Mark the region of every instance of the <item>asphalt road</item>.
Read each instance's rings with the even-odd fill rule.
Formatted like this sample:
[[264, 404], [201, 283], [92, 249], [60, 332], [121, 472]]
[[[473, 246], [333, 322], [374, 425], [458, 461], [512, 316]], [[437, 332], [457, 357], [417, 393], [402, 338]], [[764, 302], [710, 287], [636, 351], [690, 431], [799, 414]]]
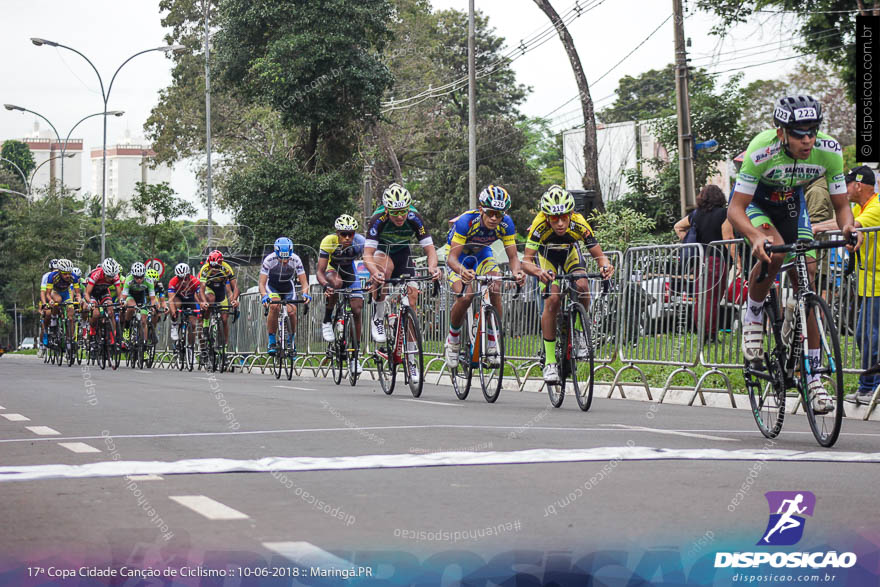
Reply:
[[[353, 562], [362, 551], [396, 551], [423, 557], [455, 550], [489, 555], [512, 550], [587, 551], [617, 546], [647, 550], [673, 544], [686, 557], [696, 558], [704, 549], [746, 538], [740, 548], [753, 548], [768, 520], [767, 490], [805, 490], [815, 493], [818, 506], [808, 528], [817, 543], [842, 534], [878, 544], [877, 492], [880, 428], [876, 422], [845, 420], [843, 433], [834, 450], [820, 449], [801, 415], [788, 418], [781, 436], [772, 442], [761, 437], [748, 411], [598, 399], [587, 414], [580, 411], [570, 396], [561, 409], [552, 409], [545, 394], [504, 392], [495, 405], [486, 404], [479, 393], [458, 402], [449, 386], [426, 385], [421, 399], [415, 401], [404, 387], [389, 398], [369, 376], [353, 388], [310, 376], [278, 381], [267, 375], [224, 374], [213, 378], [201, 373], [47, 367], [32, 357], [5, 356], [0, 363], [0, 504], [5, 531], [0, 532], [0, 570], [21, 561], [61, 556], [76, 560], [166, 562], [172, 557], [250, 561], [284, 560], [278, 555], [322, 557], [331, 552]], [[103, 467], [55, 467], [104, 463]]]

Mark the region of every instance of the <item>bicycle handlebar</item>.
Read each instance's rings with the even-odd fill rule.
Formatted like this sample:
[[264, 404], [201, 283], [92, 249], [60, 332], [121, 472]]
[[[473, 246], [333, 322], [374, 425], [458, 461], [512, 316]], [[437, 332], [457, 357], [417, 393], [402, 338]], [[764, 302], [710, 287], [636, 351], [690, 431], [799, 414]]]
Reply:
[[[605, 280], [605, 277], [600, 273], [595, 273], [573, 272], [574, 273], [561, 274], [557, 274], [553, 280], [561, 279], [571, 281], [582, 279], [600, 279]], [[550, 288], [551, 284], [547, 284], [547, 286], [542, 294], [542, 299], [547, 299], [551, 295]]]
[[[486, 283], [494, 281], [507, 282], [513, 282], [517, 279], [513, 276], [483, 275], [481, 276], [475, 276], [472, 281], [480, 283]], [[513, 299], [517, 298], [520, 294], [522, 289], [521, 285], [517, 284]], [[463, 291], [454, 295], [459, 298], [463, 297], [467, 294]]]
[[[812, 239], [800, 239], [794, 243], [778, 245], [773, 245], [765, 240], [764, 245], [764, 250], [768, 256], [774, 253], [787, 253], [804, 254], [810, 251], [837, 248], [844, 246], [851, 245], [855, 246], [858, 239], [856, 232], [852, 232], [849, 239], [839, 239], [824, 241], [819, 241]], [[769, 270], [769, 264], [765, 261], [761, 261], [761, 268], [757, 282], [763, 282], [767, 278]], [[849, 262], [845, 270], [845, 275], [850, 275], [854, 269], [854, 263]]]

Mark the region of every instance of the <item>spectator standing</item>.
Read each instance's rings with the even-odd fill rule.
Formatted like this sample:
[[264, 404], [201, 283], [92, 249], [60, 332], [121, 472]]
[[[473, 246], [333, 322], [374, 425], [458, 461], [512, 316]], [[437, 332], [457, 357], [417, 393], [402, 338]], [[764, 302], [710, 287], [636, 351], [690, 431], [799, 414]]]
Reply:
[[[695, 242], [707, 245], [715, 241], [734, 239], [732, 226], [727, 219], [726, 198], [720, 187], [711, 184], [703, 187], [697, 199], [697, 208], [675, 224], [674, 229], [681, 240], [685, 240], [689, 232], [694, 229]], [[716, 246], [704, 246], [705, 256], [703, 266], [697, 270], [697, 279], [700, 269], [706, 271], [705, 290], [699, 293], [696, 308], [701, 309], [694, 312], [695, 325], [699, 327], [699, 315], [703, 314], [704, 320], [702, 336], [707, 340], [714, 342], [717, 338], [719, 309], [722, 297], [726, 290], [726, 277], [729, 255], [724, 247]]]
[[[813, 226], [825, 221], [832, 220], [835, 218], [827, 183], [825, 176], [820, 176], [812, 181], [805, 189], [805, 198], [810, 221]], [[837, 229], [836, 222], [834, 229]]]
[[[860, 350], [862, 370], [866, 369], [880, 361], [880, 283], [876, 279], [876, 258], [878, 250], [877, 233], [867, 233], [859, 251], [861, 258], [859, 265], [857, 291], [859, 298], [859, 312], [857, 326], [857, 342]], [[848, 200], [853, 203], [853, 213], [856, 228], [868, 228], [880, 226], [880, 205], [875, 187], [875, 174], [867, 165], [853, 168], [846, 178]], [[872, 393], [880, 382], [880, 374], [861, 376], [858, 390], [845, 396], [847, 401], [858, 403], [867, 403]]]

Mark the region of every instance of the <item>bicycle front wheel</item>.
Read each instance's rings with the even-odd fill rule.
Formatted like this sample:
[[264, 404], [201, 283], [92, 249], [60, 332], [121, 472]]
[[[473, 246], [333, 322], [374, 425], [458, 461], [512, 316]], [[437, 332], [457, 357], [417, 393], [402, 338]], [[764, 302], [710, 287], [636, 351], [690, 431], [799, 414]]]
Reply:
[[280, 337], [278, 340], [278, 348], [275, 353], [281, 357], [286, 378], [291, 381], [294, 370], [294, 359], [292, 345], [292, 339], [293, 335], [289, 316], [285, 316], [284, 320], [280, 324], [281, 328], [279, 329]]
[[500, 316], [495, 308], [487, 305], [483, 310], [483, 323], [480, 328], [481, 338], [486, 344], [481, 342], [479, 368], [482, 392], [486, 401], [494, 404], [500, 393], [503, 379], [504, 359], [504, 340]]
[[748, 393], [753, 416], [760, 431], [766, 438], [775, 438], [781, 431], [785, 415], [786, 387], [782, 359], [787, 353], [785, 347], [778, 344], [773, 327], [777, 319], [776, 304], [764, 303], [763, 348], [764, 357], [760, 369], [747, 362], [744, 368], [744, 379]]
[[353, 316], [348, 316], [345, 321], [345, 329], [346, 334], [345, 339], [348, 362], [348, 379], [351, 386], [355, 386], [359, 376], [359, 372], [357, 369], [359, 365], [359, 339], [355, 323]]
[[409, 385], [412, 395], [416, 398], [420, 397], [423, 388], [424, 374], [422, 343], [422, 338], [417, 318], [414, 311], [408, 306], [403, 306], [401, 313], [401, 334], [404, 338], [403, 351], [403, 365], [406, 379]]
[[[819, 335], [819, 357], [810, 359], [808, 351], [802, 354], [802, 374], [808, 374], [801, 377], [801, 389], [808, 421], [814, 436], [819, 444], [824, 447], [832, 447], [838, 439], [842, 427], [843, 405], [843, 367], [840, 354], [838, 331], [827, 303], [814, 293], [808, 297], [805, 303], [808, 318], [816, 318]], [[826, 393], [834, 401], [829, 412], [817, 411], [808, 382], [815, 377], [819, 378]]]
[[569, 350], [567, 337], [565, 332], [566, 326], [563, 326], [562, 311], [557, 317], [557, 337], [555, 351], [557, 361], [558, 379], [557, 383], [552, 384], [548, 383], [546, 385], [551, 404], [555, 408], [560, 408], [564, 400], [565, 390], [565, 385], [569, 363], [567, 359]]
[[450, 369], [450, 377], [454, 391], [458, 399], [463, 400], [467, 398], [471, 386], [473, 371], [472, 365], [473, 355], [473, 351], [470, 339], [470, 329], [467, 318], [461, 328], [460, 337], [460, 347], [458, 360], [458, 364], [454, 367]]
[[572, 386], [578, 405], [583, 412], [590, 409], [593, 396], [594, 376], [594, 347], [591, 336], [591, 324], [586, 311], [582, 304], [578, 302], [573, 304], [569, 318], [569, 330], [572, 334], [571, 339], [571, 349], [569, 359], [570, 368], [569, 369]]

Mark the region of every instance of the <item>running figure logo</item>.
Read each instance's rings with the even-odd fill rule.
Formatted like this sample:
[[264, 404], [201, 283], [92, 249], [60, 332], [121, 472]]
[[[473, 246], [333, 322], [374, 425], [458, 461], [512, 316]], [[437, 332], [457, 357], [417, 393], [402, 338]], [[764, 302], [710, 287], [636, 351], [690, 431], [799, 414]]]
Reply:
[[787, 546], [794, 545], [802, 538], [805, 522], [804, 515], [813, 517], [816, 499], [813, 493], [806, 491], [772, 491], [765, 494], [769, 506], [770, 514], [767, 527], [762, 538], [757, 544], [762, 545]]

